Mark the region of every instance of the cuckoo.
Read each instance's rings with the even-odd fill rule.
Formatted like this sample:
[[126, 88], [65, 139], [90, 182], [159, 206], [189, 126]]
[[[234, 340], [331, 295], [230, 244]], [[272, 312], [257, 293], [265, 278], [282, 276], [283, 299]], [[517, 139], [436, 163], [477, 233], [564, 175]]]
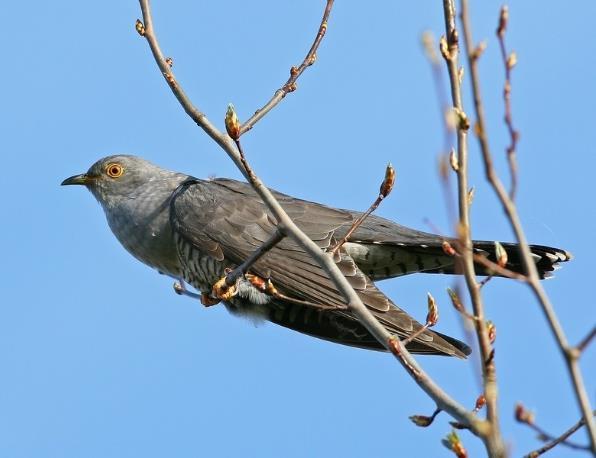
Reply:
[[[212, 287], [228, 272], [243, 262], [276, 232], [275, 219], [249, 184], [229, 179], [204, 180], [161, 168], [139, 157], [128, 155], [114, 155], [99, 160], [85, 173], [67, 178], [61, 185], [84, 185], [96, 198], [103, 208], [110, 228], [124, 248], [140, 261], [162, 273], [189, 284], [201, 292], [204, 304], [216, 303]], [[252, 265], [246, 275], [238, 276], [233, 293], [222, 302], [231, 313], [260, 318], [314, 337], [351, 346], [379, 350], [384, 348], [345, 306], [342, 297], [322, 268], [290, 238], [285, 237]], [[407, 345], [412, 353], [466, 357], [470, 352], [469, 347], [459, 340], [428, 329], [419, 332], [422, 325], [397, 306], [376, 287], [376, 281], [418, 272], [429, 273], [456, 273], [455, 259], [443, 250], [444, 237], [408, 228], [372, 214], [352, 233], [334, 256], [336, 263], [366, 306], [389, 332], [401, 338], [416, 335]], [[330, 251], [348, 232], [360, 212], [338, 209], [274, 192], [281, 205], [301, 230], [324, 251]], [[572, 258], [567, 251], [547, 246], [531, 245], [532, 257], [542, 278], [547, 277], [559, 264]], [[517, 273], [523, 270], [517, 244], [502, 243], [508, 255], [507, 268]], [[473, 241], [474, 252], [496, 261], [495, 242]], [[275, 287], [275, 294], [265, 290], [256, 278]], [[476, 270], [479, 275], [488, 275], [486, 269], [478, 263]]]

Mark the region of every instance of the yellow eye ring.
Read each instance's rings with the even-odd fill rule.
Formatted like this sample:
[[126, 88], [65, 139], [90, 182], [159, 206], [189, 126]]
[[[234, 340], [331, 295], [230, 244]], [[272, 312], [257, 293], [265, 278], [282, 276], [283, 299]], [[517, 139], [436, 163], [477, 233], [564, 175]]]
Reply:
[[117, 178], [123, 175], [124, 171], [124, 168], [119, 164], [115, 163], [111, 163], [106, 166], [106, 173], [109, 177], [113, 178]]

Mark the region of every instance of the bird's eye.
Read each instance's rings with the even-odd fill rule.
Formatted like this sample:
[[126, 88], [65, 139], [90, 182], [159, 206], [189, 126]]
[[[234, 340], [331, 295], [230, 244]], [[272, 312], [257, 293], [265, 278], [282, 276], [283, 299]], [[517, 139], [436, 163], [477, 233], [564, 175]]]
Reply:
[[124, 168], [119, 164], [115, 163], [111, 163], [107, 165], [106, 170], [107, 175], [111, 177], [112, 178], [117, 178], [123, 175], [124, 171]]

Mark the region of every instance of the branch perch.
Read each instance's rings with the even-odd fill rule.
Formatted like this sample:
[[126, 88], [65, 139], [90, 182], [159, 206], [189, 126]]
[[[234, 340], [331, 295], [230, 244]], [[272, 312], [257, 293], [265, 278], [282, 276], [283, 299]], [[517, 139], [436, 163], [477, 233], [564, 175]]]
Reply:
[[[395, 355], [422, 390], [434, 400], [438, 408], [447, 412], [457, 420], [467, 425], [474, 434], [485, 434], [486, 424], [443, 391], [418, 364], [403, 345], [382, 326], [362, 302], [330, 256], [326, 254], [298, 228], [260, 179], [255, 174], [253, 187], [277, 221], [279, 230], [291, 238], [319, 263], [337, 288], [352, 313], [381, 344]], [[171, 90], [185, 111], [197, 125], [207, 133], [226, 153], [249, 182], [251, 178], [243, 163], [237, 147], [232, 137], [219, 131], [198, 108], [194, 106], [177, 81], [161, 50], [154, 31], [149, 0], [139, 0], [144, 22], [137, 26], [137, 31], [142, 28], [140, 35], [146, 38], [156, 62]], [[278, 100], [274, 97], [271, 102], [271, 108], [277, 104], [282, 97]], [[326, 13], [332, 3], [328, 0]], [[320, 40], [315, 40], [315, 50]], [[265, 114], [259, 114], [257, 121]]]

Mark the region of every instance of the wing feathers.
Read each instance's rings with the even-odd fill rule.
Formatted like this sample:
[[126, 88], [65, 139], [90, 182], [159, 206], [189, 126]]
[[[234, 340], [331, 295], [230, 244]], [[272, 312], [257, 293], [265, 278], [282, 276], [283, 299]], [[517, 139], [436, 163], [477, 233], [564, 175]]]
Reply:
[[[276, 228], [274, 219], [249, 185], [231, 180], [217, 180], [211, 181], [189, 180], [175, 194], [171, 203], [171, 221], [173, 228], [200, 252], [232, 266], [240, 263], [273, 234]], [[290, 238], [286, 238], [252, 266], [251, 271], [261, 276], [270, 276], [276, 287], [286, 295], [327, 306], [344, 306], [343, 299], [322, 268]], [[360, 269], [354, 260], [342, 249], [336, 264], [365, 304], [389, 331], [403, 337], [422, 326], [389, 300]], [[299, 311], [294, 304], [283, 304], [288, 313], [278, 309], [271, 312], [271, 320], [302, 332], [342, 343], [370, 348], [379, 348], [378, 344], [348, 311], [318, 311], [327, 321], [326, 328], [319, 324], [308, 324], [307, 314], [304, 310], [304, 325], [295, 324]], [[322, 249], [329, 248], [354, 219], [351, 213], [296, 199], [276, 192], [279, 202], [296, 224]], [[466, 352], [432, 332], [425, 331], [411, 346], [418, 352], [465, 356]]]

